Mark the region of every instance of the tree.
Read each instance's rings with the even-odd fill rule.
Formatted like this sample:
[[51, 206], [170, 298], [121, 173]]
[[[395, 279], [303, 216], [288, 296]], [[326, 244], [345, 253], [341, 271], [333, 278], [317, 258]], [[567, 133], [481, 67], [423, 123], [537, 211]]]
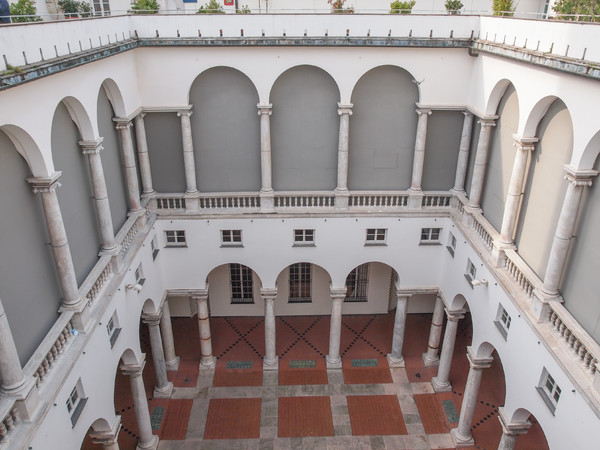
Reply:
[[135, 0], [132, 6], [130, 11], [134, 14], [154, 14], [158, 13], [159, 7], [157, 0]]
[[567, 20], [595, 22], [600, 21], [600, 2], [597, 0], [560, 0], [551, 7], [558, 14], [557, 18], [563, 20]]
[[88, 17], [92, 15], [91, 10], [90, 4], [84, 1], [70, 0], [59, 0], [58, 5], [60, 9], [67, 18]]
[[42, 21], [42, 18], [36, 15], [37, 11], [36, 7], [32, 0], [19, 0], [18, 2], [10, 5], [10, 13], [12, 17], [12, 22], [31, 22]]
[[459, 0], [446, 0], [445, 5], [445, 7], [449, 14], [454, 15], [460, 14], [460, 9], [464, 7], [463, 3]]
[[211, 0], [206, 4], [202, 6], [201, 6], [197, 12], [199, 14], [225, 14], [225, 13], [220, 3], [216, 0]]
[[493, 11], [493, 15], [498, 16], [514, 16], [514, 9], [513, 0], [493, 0], [493, 4], [492, 7]]
[[410, 0], [404, 1], [396, 0], [390, 4], [390, 14], [411, 14], [412, 10], [416, 3], [416, 0]]

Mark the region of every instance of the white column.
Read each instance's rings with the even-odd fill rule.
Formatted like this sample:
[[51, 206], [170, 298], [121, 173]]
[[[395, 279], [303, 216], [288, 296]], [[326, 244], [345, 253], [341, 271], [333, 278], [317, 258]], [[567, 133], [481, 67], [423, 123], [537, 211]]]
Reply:
[[199, 293], [195, 297], [197, 301], [198, 309], [198, 316], [199, 330], [201, 349], [201, 356], [200, 369], [215, 369], [216, 365], [216, 358], [212, 353], [212, 346], [208, 307], [208, 289], [199, 290]]
[[272, 186], [272, 168], [271, 145], [270, 118], [272, 111], [272, 104], [257, 104], [260, 121], [261, 157], [261, 188], [260, 192], [261, 204], [261, 212], [274, 212], [274, 194]]
[[149, 330], [152, 358], [156, 375], [156, 384], [153, 396], [156, 398], [170, 398], [173, 390], [173, 383], [168, 381], [167, 376], [163, 346], [159, 325], [161, 318], [161, 310], [157, 313], [143, 314], [142, 316], [143, 322], [147, 325]]
[[468, 206], [474, 209], [479, 209], [485, 178], [485, 170], [486, 168], [492, 127], [496, 125], [495, 118], [483, 118], [478, 122], [481, 126], [476, 153], [474, 167], [471, 182], [469, 197]]
[[107, 190], [100, 153], [103, 149], [102, 144], [103, 138], [99, 138], [95, 140], [79, 142], [83, 154], [87, 156], [90, 172], [93, 194], [100, 232], [103, 252], [110, 254], [115, 254], [118, 252], [116, 244], [111, 213]]
[[522, 138], [514, 136], [515, 140], [514, 144], [517, 150], [511, 175], [500, 234], [500, 243], [506, 245], [512, 245], [517, 221], [519, 215], [525, 179], [531, 157], [528, 156], [535, 150], [534, 144], [539, 140], [536, 138]]
[[348, 160], [349, 138], [349, 119], [352, 114], [352, 104], [346, 104], [338, 103], [338, 114], [340, 117], [339, 129], [338, 148], [337, 186], [335, 190], [336, 204], [336, 209], [347, 209], [349, 196], [347, 184], [348, 174]]
[[342, 318], [342, 305], [346, 295], [347, 289], [345, 288], [330, 288], [330, 292], [332, 300], [332, 311], [330, 325], [329, 352], [326, 358], [326, 365], [327, 369], [338, 369], [342, 368], [342, 363], [340, 355], [341, 324]]
[[278, 370], [278, 357], [276, 353], [276, 325], [274, 309], [274, 301], [277, 295], [277, 288], [271, 289], [261, 289], [261, 296], [265, 303], [265, 356], [263, 362], [263, 370]]
[[425, 366], [434, 366], [439, 364], [439, 348], [444, 316], [444, 304], [440, 295], [437, 295], [432, 320], [428, 342], [427, 352], [422, 354], [422, 358]]
[[463, 111], [464, 116], [463, 125], [459, 147], [459, 153], [458, 157], [453, 190], [458, 193], [465, 193], [465, 181], [468, 164], [470, 149], [473, 124], [473, 114], [467, 111]]
[[397, 300], [394, 325], [391, 353], [387, 355], [387, 358], [389, 367], [400, 368], [405, 367], [405, 363], [402, 352], [406, 326], [406, 319], [409, 295], [404, 295], [396, 289]]
[[197, 187], [196, 174], [193, 145], [191, 123], [190, 118], [192, 114], [191, 107], [190, 105], [190, 109], [182, 110], [176, 114], [181, 118], [181, 125], [183, 144], [184, 167], [186, 183], [186, 194], [194, 194], [198, 192]]
[[127, 188], [129, 209], [133, 212], [137, 212], [142, 209], [140, 204], [139, 189], [132, 138], [130, 129], [132, 125], [131, 121], [127, 119], [113, 119], [116, 123], [116, 128], [119, 132], [122, 151], [122, 159]]
[[418, 119], [416, 136], [414, 154], [411, 186], [410, 189], [411, 193], [422, 194], [422, 180], [425, 158], [427, 127], [428, 117], [433, 112], [429, 109], [419, 108], [416, 111], [418, 115]]
[[506, 414], [504, 407], [498, 407], [499, 413], [498, 417], [502, 427], [502, 436], [497, 450], [512, 450], [515, 448], [518, 436], [522, 434], [526, 434], [531, 425], [531, 422], [527, 420], [524, 422], [515, 423], [510, 421]]
[[52, 251], [57, 271], [59, 283], [64, 297], [62, 307], [65, 309], [76, 309], [83, 304], [83, 300], [79, 295], [78, 286], [75, 273], [61, 211], [56, 190], [61, 185], [58, 181], [62, 172], [56, 172], [48, 178], [32, 177], [27, 180], [33, 187], [33, 192], [41, 194], [44, 212]]
[[584, 186], [590, 187], [592, 183], [591, 178], [597, 175], [599, 171], [593, 170], [577, 170], [570, 166], [564, 166], [566, 173], [565, 179], [569, 182], [567, 190], [559, 218], [551, 250], [546, 269], [543, 287], [543, 293], [550, 296], [558, 296], [560, 283], [567, 260], [570, 243], [574, 232]]
[[152, 434], [149, 410], [142, 375], [143, 369], [145, 365], [145, 354], [142, 354], [140, 364], [121, 365], [121, 369], [124, 375], [130, 376], [130, 383], [134, 406], [134, 408], [139, 434], [139, 439], [137, 449], [157, 449], [159, 440], [158, 436]]
[[110, 430], [93, 430], [89, 433], [93, 443], [102, 445], [104, 450], [119, 450], [118, 439], [118, 435], [121, 428], [121, 416], [117, 415], [115, 421]]
[[491, 367], [492, 357], [482, 358], [476, 358], [471, 347], [467, 347], [467, 355], [470, 364], [470, 368], [465, 388], [461, 409], [458, 427], [451, 430], [451, 436], [456, 447], [474, 446], [474, 441], [471, 432], [473, 418], [478, 398], [478, 394], [483, 372], [483, 369]]
[[166, 368], [167, 371], [177, 371], [179, 366], [180, 358], [176, 356], [174, 342], [169, 304], [166, 298], [162, 306], [162, 316], [160, 322], [161, 336], [163, 341], [163, 345]]
[[435, 392], [448, 392], [453, 389], [449, 380], [449, 375], [454, 351], [459, 320], [465, 317], [464, 316], [463, 311], [450, 311], [446, 310], [447, 319], [441, 355], [439, 362], [438, 372], [437, 376], [432, 379], [432, 384]]
[[27, 386], [27, 378], [24, 376], [15, 344], [1, 299], [0, 301], [0, 375], [1, 385], [0, 392], [5, 393], [13, 393], [18, 392]]
[[142, 193], [146, 195], [151, 194], [154, 192], [152, 180], [151, 169], [146, 136], [144, 118], [146, 114], [141, 111], [134, 119], [136, 134], [136, 138], [138, 158], [142, 183]]

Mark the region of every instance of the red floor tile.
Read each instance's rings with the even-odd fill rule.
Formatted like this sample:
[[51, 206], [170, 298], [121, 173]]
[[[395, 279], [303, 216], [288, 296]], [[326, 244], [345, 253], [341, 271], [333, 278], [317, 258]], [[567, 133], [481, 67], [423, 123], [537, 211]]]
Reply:
[[205, 428], [204, 439], [246, 439], [259, 438], [260, 434], [260, 420], [261, 398], [242, 398], [238, 399], [210, 399], [209, 408]]
[[328, 384], [328, 379], [326, 369], [299, 368], [297, 369], [281, 369], [281, 365], [280, 367], [278, 377], [279, 385], [324, 385]]
[[330, 401], [329, 397], [280, 397], [278, 400], [278, 437], [334, 436], [333, 424]]
[[184, 440], [186, 436], [193, 400], [189, 399], [173, 399], [168, 402], [168, 405], [165, 415], [162, 422], [159, 435], [161, 440]]
[[406, 435], [407, 431], [397, 397], [394, 395], [380, 395], [374, 396], [367, 395], [363, 396], [347, 396], [348, 407], [353, 435]]
[[352, 361], [349, 359], [343, 359], [343, 368], [344, 384], [372, 384], [393, 383], [393, 381], [386, 358], [377, 358], [378, 363], [378, 367], [352, 367]]
[[213, 380], [213, 386], [216, 387], [257, 386], [261, 386], [263, 377], [262, 370], [250, 369], [221, 369], [217, 368]]
[[195, 387], [197, 383], [199, 372], [199, 363], [195, 360], [180, 360], [178, 371], [167, 371], [168, 380], [173, 382], [174, 387]]
[[425, 394], [421, 395], [414, 395], [414, 399], [416, 403], [426, 434], [437, 434], [448, 433], [450, 428], [447, 423], [442, 405], [441, 400], [436, 397], [436, 394]]

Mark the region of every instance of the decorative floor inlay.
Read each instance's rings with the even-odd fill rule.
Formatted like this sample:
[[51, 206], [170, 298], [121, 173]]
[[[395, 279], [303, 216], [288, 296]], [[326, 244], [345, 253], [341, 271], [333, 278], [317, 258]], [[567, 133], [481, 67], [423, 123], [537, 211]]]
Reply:
[[289, 368], [315, 368], [316, 366], [316, 361], [314, 360], [290, 360], [289, 363]]
[[226, 369], [252, 369], [253, 365], [253, 361], [228, 361], [226, 364]]
[[153, 430], [159, 430], [160, 428], [165, 409], [164, 407], [157, 407], [159, 406], [152, 408], [151, 418], [150, 416], [151, 426]]
[[377, 367], [378, 365], [377, 359], [353, 359], [352, 362], [352, 367]]
[[443, 400], [442, 403], [443, 408], [450, 423], [458, 423], [459, 419], [459, 415], [454, 403], [452, 400]]

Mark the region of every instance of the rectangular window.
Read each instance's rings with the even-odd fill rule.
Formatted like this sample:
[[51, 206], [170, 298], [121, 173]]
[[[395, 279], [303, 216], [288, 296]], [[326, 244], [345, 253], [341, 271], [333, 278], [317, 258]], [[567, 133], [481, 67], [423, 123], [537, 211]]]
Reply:
[[457, 243], [456, 237], [451, 233], [449, 233], [448, 245], [446, 247], [449, 253], [454, 257]]
[[465, 277], [469, 283], [469, 284], [473, 289], [472, 281], [476, 279], [476, 268], [474, 264], [472, 263], [470, 259], [468, 259], [467, 262], [467, 266], [466, 270]]
[[155, 260], [159, 252], [158, 244], [157, 243], [157, 239], [156, 234], [151, 241], [151, 247], [152, 255], [152, 259]]
[[441, 228], [422, 228], [421, 231], [420, 244], [440, 244], [439, 240], [440, 236]]
[[81, 379], [79, 379], [70, 394], [66, 401], [66, 406], [69, 414], [71, 418], [73, 428], [77, 422], [77, 421], [80, 416], [84, 406], [87, 400], [84, 396]]
[[233, 304], [254, 304], [253, 293], [253, 287], [252, 270], [247, 266], [239, 264], [230, 264], [231, 302]]
[[165, 230], [166, 247], [183, 247], [187, 246], [185, 230]]
[[346, 280], [346, 290], [347, 288], [345, 302], [368, 302], [367, 294], [369, 271], [369, 263], [363, 264], [351, 271]]
[[135, 269], [135, 274], [136, 284], [143, 285], [145, 282], [145, 278], [143, 272], [142, 264], [140, 263], [136, 270]]
[[311, 292], [311, 263], [298, 263], [290, 266], [289, 271], [289, 303], [312, 303]]
[[511, 322], [511, 317], [501, 304], [499, 305], [497, 313], [496, 321], [494, 322], [496, 326], [500, 332], [503, 336], [506, 341]]
[[109, 337], [111, 348], [113, 347], [120, 333], [121, 329], [119, 325], [117, 316], [115, 312], [106, 325], [107, 332]]
[[538, 392], [542, 397], [544, 401], [551, 411], [553, 415], [554, 413], [561, 395], [561, 389], [556, 383], [554, 379], [548, 372], [544, 367], [542, 374], [539, 385], [537, 388]]
[[383, 228], [374, 228], [366, 230], [366, 245], [386, 245], [387, 233], [387, 229]]
[[221, 230], [221, 242], [222, 246], [242, 246], [242, 230]]
[[315, 246], [315, 229], [294, 229], [294, 246]]

